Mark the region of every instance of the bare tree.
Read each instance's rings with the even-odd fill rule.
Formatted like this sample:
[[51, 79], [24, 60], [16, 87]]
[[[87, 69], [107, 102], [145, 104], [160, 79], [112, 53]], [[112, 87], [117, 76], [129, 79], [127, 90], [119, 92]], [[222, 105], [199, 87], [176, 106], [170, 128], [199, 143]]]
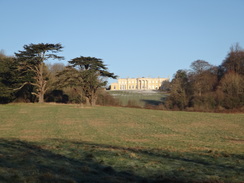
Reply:
[[221, 101], [223, 106], [230, 109], [232, 108], [236, 108], [240, 107], [244, 105], [244, 77], [241, 75], [237, 73], [233, 72], [228, 72], [230, 73], [225, 74], [221, 81], [220, 82], [219, 90], [223, 93]]
[[190, 81], [194, 91], [194, 95], [196, 96], [200, 96], [201, 97], [203, 93], [209, 92], [213, 90], [216, 84], [217, 80], [217, 68], [205, 61], [201, 60], [193, 61], [190, 67], [192, 68], [192, 72], [190, 74]]
[[222, 65], [223, 70], [224, 68], [224, 73], [227, 73], [231, 71], [239, 74], [244, 75], [244, 50], [240, 47], [238, 43], [237, 44], [231, 47], [229, 52], [226, 58], [223, 62]]

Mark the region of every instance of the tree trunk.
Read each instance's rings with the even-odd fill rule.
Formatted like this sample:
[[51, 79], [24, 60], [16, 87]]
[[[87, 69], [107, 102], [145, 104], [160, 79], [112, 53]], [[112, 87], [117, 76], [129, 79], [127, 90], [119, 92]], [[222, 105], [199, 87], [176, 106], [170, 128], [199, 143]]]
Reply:
[[39, 93], [38, 100], [39, 98], [38, 103], [44, 103], [44, 94], [43, 93]]
[[90, 101], [88, 97], [86, 97], [86, 105], [90, 105], [89, 106], [91, 105]]
[[91, 100], [90, 103], [91, 101], [91, 106], [95, 106], [96, 104], [97, 97], [96, 93], [96, 89], [95, 91], [93, 91], [91, 96]]
[[37, 79], [39, 83], [38, 86], [38, 95], [39, 101], [37, 102], [41, 103], [44, 103], [44, 96], [46, 89], [46, 82], [44, 78], [44, 63], [42, 63], [44, 62], [40, 63], [39, 68], [39, 72], [37, 72]]
[[91, 106], [95, 106], [96, 104], [96, 99], [92, 98], [91, 105]]

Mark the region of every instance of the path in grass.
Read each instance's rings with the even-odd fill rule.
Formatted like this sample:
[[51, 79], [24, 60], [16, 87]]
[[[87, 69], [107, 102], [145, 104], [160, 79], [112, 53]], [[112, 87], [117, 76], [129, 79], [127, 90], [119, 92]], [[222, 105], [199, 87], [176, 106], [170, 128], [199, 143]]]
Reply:
[[75, 105], [18, 104], [14, 105], [0, 105], [0, 182], [17, 180], [21, 182], [44, 182], [48, 180], [59, 182], [78, 182], [82, 181], [113, 182], [147, 182], [159, 181], [192, 182], [196, 181], [200, 182], [204, 180], [224, 182], [241, 182], [243, 178], [244, 165], [243, 146], [244, 142], [243, 129], [244, 114], [230, 114], [196, 113], [161, 111], [152, 110], [110, 107], [80, 108]]

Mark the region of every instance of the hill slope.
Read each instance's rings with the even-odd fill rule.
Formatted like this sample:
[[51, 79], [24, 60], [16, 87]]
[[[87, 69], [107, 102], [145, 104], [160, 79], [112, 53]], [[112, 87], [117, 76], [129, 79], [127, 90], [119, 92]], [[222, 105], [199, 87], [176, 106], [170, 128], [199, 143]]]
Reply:
[[75, 105], [25, 104], [16, 104], [12, 105], [0, 105], [0, 182], [158, 182], [240, 182], [244, 180], [244, 162], [243, 147], [244, 141], [243, 130], [244, 126], [243, 122], [244, 114], [224, 114], [177, 112], [111, 107], [81, 108]]

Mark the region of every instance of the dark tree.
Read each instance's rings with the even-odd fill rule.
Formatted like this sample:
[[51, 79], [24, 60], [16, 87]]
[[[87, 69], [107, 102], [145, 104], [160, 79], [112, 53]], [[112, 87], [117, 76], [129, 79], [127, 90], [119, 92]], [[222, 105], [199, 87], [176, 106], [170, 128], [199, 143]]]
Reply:
[[216, 107], [216, 104], [214, 91], [215, 91], [218, 84], [218, 67], [216, 67], [203, 60], [199, 60], [192, 62], [192, 63], [190, 67], [193, 68], [189, 74], [189, 85], [192, 90], [192, 92], [189, 96], [188, 94], [189, 102], [188, 106], [193, 108], [197, 110], [211, 110]]
[[86, 100], [86, 104], [94, 106], [96, 104], [97, 96], [98, 89], [106, 86], [107, 82], [104, 78], [114, 78], [114, 80], [117, 76], [113, 73], [109, 72], [107, 66], [103, 63], [102, 59], [97, 58], [93, 57], [85, 57], [81, 56], [73, 59], [69, 62], [70, 66], [66, 68], [63, 72], [59, 74], [60, 78], [62, 78], [59, 82], [67, 86], [73, 87], [78, 93], [78, 89], [80, 89], [79, 92], [80, 96], [84, 96]]
[[193, 61], [191, 65], [192, 71], [190, 74], [190, 82], [194, 91], [194, 96], [198, 96], [201, 97], [202, 95], [203, 94], [207, 92], [213, 91], [214, 87], [216, 86], [217, 80], [217, 68], [205, 61], [202, 60]]
[[223, 62], [222, 64], [222, 68], [224, 71], [224, 73], [233, 72], [237, 73], [238, 74], [244, 75], [244, 50], [238, 45], [240, 44], [236, 44], [236, 45], [231, 47], [229, 52], [226, 58]]
[[0, 103], [6, 103], [10, 102], [15, 98], [13, 89], [18, 83], [19, 82], [18, 77], [18, 72], [16, 72], [17, 68], [16, 62], [15, 61], [13, 57], [9, 57], [5, 55], [3, 54], [5, 53], [0, 53]]
[[56, 85], [55, 87], [55, 83], [56, 83], [58, 79], [57, 74], [58, 73], [64, 70], [65, 69], [65, 65], [62, 63], [56, 63], [52, 64], [47, 64], [48, 76], [49, 80], [49, 84], [50, 86], [47, 92], [48, 93], [54, 91], [52, 90], [57, 90]]
[[210, 69], [211, 67], [212, 69], [212, 65], [207, 62], [208, 61], [201, 60], [197, 60], [193, 62], [192, 63], [190, 67], [191, 67], [193, 72], [198, 74], [202, 73], [202, 72]]
[[218, 97], [220, 101], [219, 102], [222, 106], [228, 109], [239, 108], [241, 108], [244, 104], [244, 50], [238, 45], [240, 44], [235, 44], [237, 45], [230, 47], [230, 51], [227, 55], [226, 59], [224, 60], [219, 68], [219, 75], [220, 83], [218, 88], [219, 96], [221, 96], [222, 97]]
[[23, 73], [24, 78], [27, 75], [31, 76], [31, 80], [29, 79], [24, 82], [18, 89], [20, 89], [26, 85], [29, 84], [35, 86], [36, 90], [36, 91], [31, 94], [38, 96], [38, 102], [40, 103], [44, 102], [44, 96], [48, 88], [47, 82], [48, 83], [47, 71], [45, 63], [46, 60], [51, 59], [62, 59], [64, 58], [56, 55], [57, 53], [62, 51], [62, 47], [63, 48], [61, 44], [50, 44], [38, 43], [40, 44], [35, 44], [25, 45], [24, 47], [24, 51], [19, 51], [19, 53], [15, 53], [17, 60], [19, 64], [19, 71]]
[[186, 108], [188, 104], [188, 96], [190, 91], [188, 79], [188, 75], [186, 71], [184, 70], [178, 70], [176, 74], [174, 76], [173, 81], [172, 79], [171, 84], [170, 91], [171, 91], [170, 95], [167, 100], [166, 103], [167, 104], [168, 108], [176, 108], [182, 110]]

